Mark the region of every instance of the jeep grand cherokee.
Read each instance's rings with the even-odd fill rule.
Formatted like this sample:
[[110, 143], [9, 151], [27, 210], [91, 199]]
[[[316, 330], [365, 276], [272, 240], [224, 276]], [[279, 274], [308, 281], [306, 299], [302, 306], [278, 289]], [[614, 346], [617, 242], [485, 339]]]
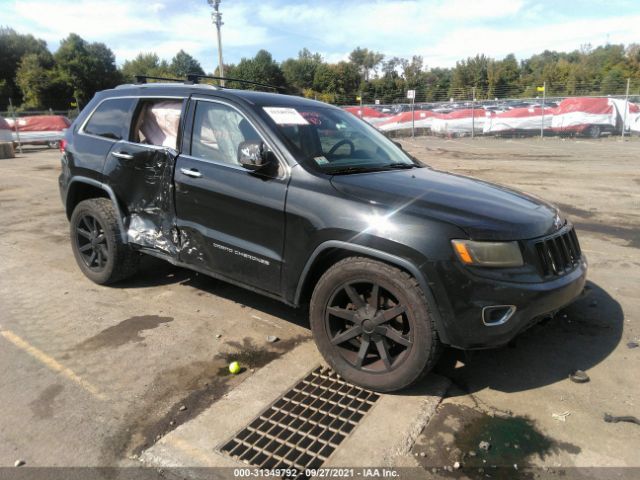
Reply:
[[80, 270], [95, 283], [110, 284], [135, 274], [141, 254], [148, 254], [297, 306], [309, 305], [311, 329], [319, 350], [330, 365], [347, 380], [377, 391], [394, 391], [410, 385], [433, 366], [442, 345], [468, 349], [502, 346], [537, 319], [572, 302], [584, 288], [587, 266], [572, 224], [553, 206], [537, 198], [501, 186], [432, 169], [414, 160], [402, 149], [366, 123], [339, 108], [303, 98], [256, 91], [225, 89], [203, 84], [147, 83], [122, 86], [98, 93], [69, 128], [65, 138], [60, 189], [70, 223], [71, 245]]

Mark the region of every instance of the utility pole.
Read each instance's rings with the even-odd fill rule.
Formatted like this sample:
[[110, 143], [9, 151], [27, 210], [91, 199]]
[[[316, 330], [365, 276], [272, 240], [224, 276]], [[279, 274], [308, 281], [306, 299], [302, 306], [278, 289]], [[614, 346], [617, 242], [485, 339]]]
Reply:
[[628, 103], [630, 84], [630, 78], [628, 78], [627, 81], [626, 91], [625, 98], [625, 104], [623, 117], [621, 138], [624, 142], [625, 132], [625, 127], [627, 119], [627, 112], [629, 109], [629, 101]]
[[23, 153], [22, 148], [20, 137], [18, 119], [17, 119], [15, 114], [15, 110], [13, 106], [11, 97], [9, 97], [9, 105], [13, 121], [16, 134], [16, 138], [18, 146], [18, 150], [21, 155]]
[[[224, 77], [224, 70], [222, 49], [221, 34], [221, 26], [223, 25], [222, 18], [222, 13], [219, 12], [219, 7], [221, 0], [207, 0], [209, 4], [214, 10], [212, 13], [212, 20], [216, 27], [217, 31], [218, 56], [219, 72], [219, 77]], [[225, 85], [225, 81], [220, 79], [220, 84], [223, 88]]]

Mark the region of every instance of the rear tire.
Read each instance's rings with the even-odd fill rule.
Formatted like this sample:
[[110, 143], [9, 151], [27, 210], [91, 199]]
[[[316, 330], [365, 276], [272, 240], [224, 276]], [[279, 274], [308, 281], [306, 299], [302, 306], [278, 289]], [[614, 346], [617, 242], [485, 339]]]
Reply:
[[73, 252], [77, 263], [83, 273], [95, 283], [104, 285], [113, 283], [129, 277], [136, 273], [139, 264], [140, 254], [122, 241], [117, 214], [110, 200], [105, 198], [95, 198], [82, 201], [75, 207], [70, 222], [70, 235]]
[[602, 130], [600, 126], [598, 125], [591, 125], [586, 131], [585, 133], [588, 138], [596, 139], [600, 137]]
[[345, 380], [372, 390], [383, 392], [396, 391], [411, 385], [434, 366], [441, 351], [441, 347], [427, 301], [416, 279], [405, 272], [388, 264], [364, 257], [350, 257], [338, 262], [327, 270], [317, 283], [310, 304], [310, 319], [311, 327], [318, 349], [331, 367]]

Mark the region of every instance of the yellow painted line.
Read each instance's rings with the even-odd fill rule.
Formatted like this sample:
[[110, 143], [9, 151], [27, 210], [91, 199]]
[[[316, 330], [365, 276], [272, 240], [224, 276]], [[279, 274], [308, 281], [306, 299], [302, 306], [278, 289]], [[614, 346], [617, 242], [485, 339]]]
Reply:
[[37, 348], [27, 342], [9, 330], [1, 330], [0, 335], [19, 348], [24, 351], [43, 364], [49, 369], [62, 375], [71, 381], [77, 384], [97, 398], [101, 400], [106, 400], [105, 395], [98, 390], [95, 386], [78, 376], [77, 374]]

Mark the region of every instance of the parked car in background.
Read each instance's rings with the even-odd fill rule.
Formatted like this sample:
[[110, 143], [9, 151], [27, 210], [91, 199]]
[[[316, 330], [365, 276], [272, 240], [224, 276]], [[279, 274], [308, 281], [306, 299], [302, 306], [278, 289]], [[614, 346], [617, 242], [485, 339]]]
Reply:
[[20, 141], [21, 144], [34, 145], [47, 145], [52, 148], [58, 148], [61, 140], [64, 138], [64, 131], [72, 124], [67, 117], [59, 115], [35, 115], [31, 116], [18, 117], [14, 120], [13, 118], [5, 118], [13, 133], [12, 137], [14, 142]]
[[614, 133], [621, 131], [622, 125], [621, 115], [612, 99], [605, 97], [574, 97], [562, 100], [554, 111], [551, 126], [552, 131], [561, 135], [580, 135], [598, 139], [603, 133]]

